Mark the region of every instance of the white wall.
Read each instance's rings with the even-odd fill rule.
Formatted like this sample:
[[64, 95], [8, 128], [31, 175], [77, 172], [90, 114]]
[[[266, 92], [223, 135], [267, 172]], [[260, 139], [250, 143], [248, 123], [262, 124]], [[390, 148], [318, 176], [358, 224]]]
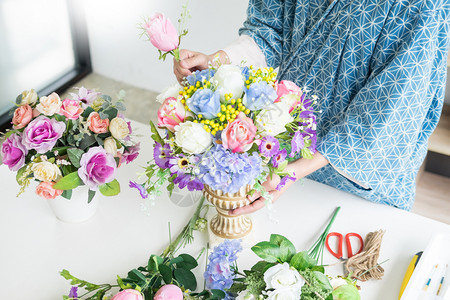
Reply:
[[[168, 59], [164, 62], [158, 60], [158, 51], [144, 38], [139, 38], [140, 30], [137, 29], [138, 23], [155, 12], [160, 12], [168, 16], [176, 26], [184, 0], [88, 0], [84, 0], [92, 60], [94, 72], [140, 87], [156, 91], [160, 91], [176, 81], [172, 71], [172, 59]], [[210, 54], [223, 47], [238, 37], [238, 31], [246, 17], [246, 11], [249, 0], [189, 0], [189, 6], [192, 18], [188, 21], [187, 26], [189, 33], [182, 41], [181, 47]]]

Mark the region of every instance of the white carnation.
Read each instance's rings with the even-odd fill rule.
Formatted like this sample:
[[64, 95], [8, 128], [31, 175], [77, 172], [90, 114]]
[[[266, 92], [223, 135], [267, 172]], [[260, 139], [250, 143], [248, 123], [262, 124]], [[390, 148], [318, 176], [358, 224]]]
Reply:
[[182, 148], [184, 152], [191, 154], [198, 154], [202, 153], [211, 145], [212, 141], [211, 134], [204, 129], [202, 124], [192, 122], [188, 121], [175, 126], [175, 142], [178, 146]]
[[289, 104], [282, 102], [277, 102], [262, 110], [257, 117], [256, 122], [256, 126], [263, 137], [264, 136], [275, 136], [281, 133], [286, 131], [285, 125], [293, 121], [294, 119], [289, 113]]
[[179, 94], [179, 93], [182, 89], [182, 86], [177, 82], [172, 85], [164, 89], [156, 98], [157, 101], [161, 103], [163, 103], [165, 99], [169, 98], [170, 97], [177, 98]]
[[305, 282], [300, 276], [299, 272], [295, 269], [290, 267], [288, 263], [284, 262], [286, 263], [276, 265], [268, 269], [264, 274], [264, 280], [266, 284], [267, 289], [275, 289], [274, 293], [272, 298], [268, 292], [269, 299], [275, 299], [279, 298], [280, 296], [275, 295], [282, 293], [288, 298], [281, 297], [281, 299], [291, 299], [289, 295], [293, 295], [294, 299], [300, 299], [301, 289]]
[[226, 64], [228, 65], [223, 65], [219, 67], [217, 71], [211, 80], [217, 86], [217, 90], [220, 94], [223, 99], [225, 94], [232, 94], [235, 99], [241, 97], [243, 92], [244, 78], [239, 67], [234, 65], [230, 65]]

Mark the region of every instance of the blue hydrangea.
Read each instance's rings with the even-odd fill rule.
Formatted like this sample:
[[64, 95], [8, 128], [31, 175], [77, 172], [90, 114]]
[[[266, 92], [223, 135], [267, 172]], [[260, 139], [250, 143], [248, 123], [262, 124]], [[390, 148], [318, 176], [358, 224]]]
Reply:
[[256, 152], [251, 155], [244, 153], [233, 153], [225, 148], [220, 144], [216, 144], [210, 151], [205, 154], [200, 165], [200, 178], [203, 184], [209, 185], [212, 189], [221, 190], [224, 192], [233, 193], [237, 192], [243, 186], [248, 184], [253, 185], [255, 178], [261, 174], [262, 170], [262, 161], [260, 157]]
[[228, 289], [232, 286], [235, 275], [231, 267], [237, 259], [237, 255], [242, 249], [241, 240], [225, 240], [223, 243], [214, 248], [213, 252], [209, 256], [209, 260], [204, 276], [206, 283], [206, 288], [211, 289], [218, 289], [224, 291]]
[[260, 110], [273, 103], [277, 98], [277, 94], [273, 87], [268, 84], [264, 81], [260, 81], [262, 82], [252, 83], [247, 90], [243, 98], [243, 103], [246, 107], [252, 111]]
[[215, 118], [220, 111], [220, 96], [219, 92], [215, 92], [210, 89], [199, 89], [193, 94], [191, 98], [188, 99], [186, 103], [190, 110], [196, 114], [202, 114], [205, 119], [211, 119]]
[[208, 81], [214, 76], [215, 72], [214, 70], [210, 69], [204, 69], [206, 70], [196, 71], [194, 72], [190, 75], [186, 77], [187, 82], [191, 85], [195, 85], [198, 81], [202, 82], [204, 78], [205, 79]]

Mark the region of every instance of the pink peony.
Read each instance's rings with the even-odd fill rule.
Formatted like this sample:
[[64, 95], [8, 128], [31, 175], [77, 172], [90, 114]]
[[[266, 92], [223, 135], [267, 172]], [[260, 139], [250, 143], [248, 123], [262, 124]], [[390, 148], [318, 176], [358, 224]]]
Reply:
[[1, 147], [1, 155], [3, 163], [8, 166], [11, 171], [17, 171], [24, 165], [25, 161], [25, 157], [28, 153], [28, 149], [22, 144], [22, 137], [16, 134], [12, 134], [11, 136], [6, 139], [3, 143]]
[[109, 123], [109, 119], [101, 119], [100, 115], [96, 112], [91, 112], [87, 120], [89, 129], [95, 133], [105, 133], [108, 131]]
[[22, 105], [16, 109], [13, 116], [12, 123], [13, 124], [15, 129], [20, 129], [25, 127], [31, 120], [33, 116], [33, 111], [30, 105], [26, 104]]
[[277, 94], [278, 98], [275, 101], [275, 103], [281, 101], [289, 103], [290, 107], [289, 113], [300, 103], [302, 94], [302, 90], [293, 82], [288, 80], [283, 80], [279, 82], [278, 82], [275, 87]]
[[126, 289], [118, 293], [113, 297], [112, 296], [111, 300], [142, 300], [144, 299], [141, 293], [136, 290], [132, 289]]
[[244, 113], [240, 112], [236, 119], [231, 123], [223, 130], [221, 135], [223, 147], [227, 149], [230, 149], [233, 153], [238, 152], [244, 152], [248, 150], [251, 146], [254, 140], [257, 129], [253, 123], [252, 119], [248, 118]]
[[163, 286], [158, 290], [153, 299], [156, 300], [183, 300], [183, 294], [181, 290], [178, 286], [172, 284], [168, 284]]
[[61, 195], [63, 192], [63, 190], [58, 190], [53, 188], [53, 185], [56, 183], [54, 182], [42, 182], [37, 186], [36, 190], [36, 194], [48, 200], [56, 198], [56, 197]]
[[65, 99], [62, 104], [60, 111], [60, 114], [64, 115], [66, 118], [74, 120], [78, 119], [80, 115], [83, 111], [83, 109], [80, 105], [80, 102], [76, 100], [66, 99]]
[[158, 49], [165, 52], [171, 51], [177, 48], [179, 44], [179, 39], [177, 31], [169, 19], [165, 18], [164, 14], [156, 13], [143, 25], [148, 34], [151, 43]]
[[158, 120], [158, 127], [164, 127], [173, 132], [174, 132], [174, 127], [179, 124], [183, 122], [189, 113], [185, 109], [184, 105], [179, 101], [172, 97], [168, 97], [163, 103], [158, 110], [157, 114]]
[[78, 174], [81, 179], [91, 190], [96, 191], [99, 185], [110, 182], [114, 179], [117, 165], [113, 155], [107, 153], [103, 147], [100, 146], [96, 147], [92, 147], [85, 153], [81, 157], [80, 163], [80, 167], [78, 170]]

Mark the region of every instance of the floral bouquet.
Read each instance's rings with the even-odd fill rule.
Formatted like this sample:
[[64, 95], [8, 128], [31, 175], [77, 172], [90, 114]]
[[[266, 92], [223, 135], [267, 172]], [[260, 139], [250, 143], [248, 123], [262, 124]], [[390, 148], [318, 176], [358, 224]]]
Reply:
[[316, 139], [316, 119], [313, 106], [317, 97], [308, 95], [308, 90], [300, 88], [290, 81], [276, 81], [276, 74], [272, 68], [262, 68], [258, 69], [231, 65], [222, 65], [217, 68], [211, 67], [205, 70], [197, 71], [185, 78], [183, 85], [177, 84], [166, 89], [158, 98], [162, 103], [157, 113], [158, 121], [156, 126], [166, 131], [161, 135], [151, 121], [152, 137], [155, 142], [153, 160], [149, 162], [145, 173], [148, 179], [142, 184], [130, 183], [140, 190], [143, 198], [160, 194], [162, 185], [168, 180], [167, 188], [170, 193], [176, 184], [180, 189], [187, 187], [190, 191], [203, 189], [205, 184], [214, 190], [220, 190], [226, 193], [234, 193], [244, 186], [249, 185], [262, 194], [267, 201], [270, 197], [261, 184], [267, 177], [276, 174], [282, 178], [276, 189], [281, 189], [288, 180], [295, 180], [295, 174], [284, 171], [289, 159], [295, 159], [300, 157], [311, 158], [315, 151]]
[[10, 170], [17, 171], [16, 180], [21, 187], [20, 194], [35, 179], [38, 183], [35, 193], [47, 199], [52, 199], [60, 195], [70, 200], [73, 189], [81, 185], [89, 186], [88, 202], [90, 202], [98, 189], [103, 195], [110, 196], [120, 193], [120, 186], [116, 178], [116, 170], [123, 162], [128, 163], [132, 161], [138, 156], [139, 144], [132, 141], [130, 135], [132, 131], [130, 122], [126, 122], [120, 112], [125, 110], [122, 93], [119, 100], [114, 103], [109, 96], [81, 87], [77, 94], [71, 93], [71, 99], [62, 99], [55, 93], [39, 98], [35, 90], [25, 91], [16, 98], [17, 108], [12, 119], [13, 129], [6, 132], [6, 139], [2, 145], [1, 152], [3, 163], [8, 166]]

